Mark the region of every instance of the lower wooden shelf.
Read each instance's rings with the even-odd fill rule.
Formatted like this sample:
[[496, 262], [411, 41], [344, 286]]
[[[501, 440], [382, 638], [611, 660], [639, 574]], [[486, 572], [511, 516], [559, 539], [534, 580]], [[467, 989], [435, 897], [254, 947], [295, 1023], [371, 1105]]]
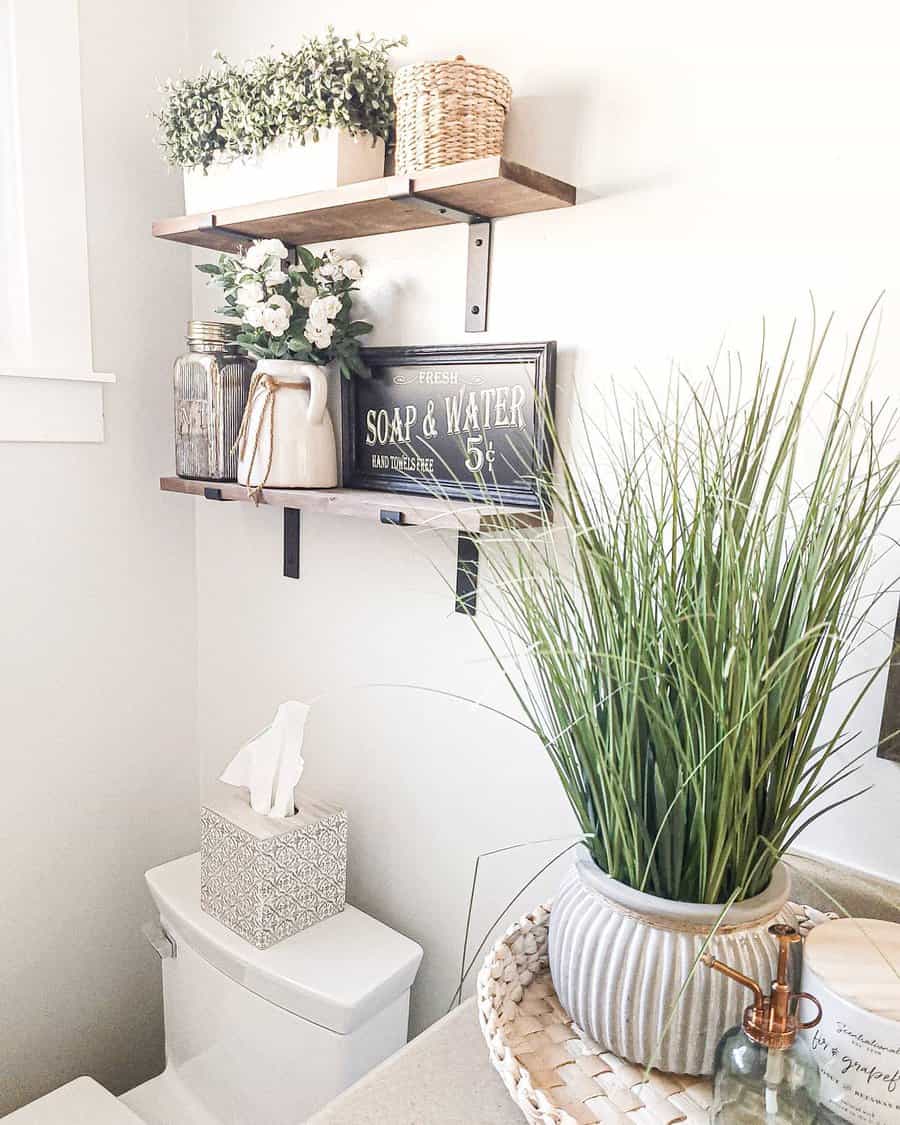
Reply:
[[[297, 579], [300, 575], [300, 546], [301, 512], [307, 512], [376, 520], [389, 525], [426, 527], [457, 532], [457, 554], [455, 610], [472, 616], [476, 609], [479, 554], [478, 533], [505, 527], [538, 527], [544, 522], [538, 510], [513, 508], [494, 505], [355, 489], [304, 490], [266, 488], [259, 494], [258, 503], [284, 509], [284, 576]], [[252, 502], [245, 486], [233, 483], [209, 482], [162, 476], [159, 487], [164, 491], [202, 497], [212, 501]]]
[[[540, 511], [468, 502], [356, 489], [282, 489], [266, 488], [260, 493], [259, 504], [308, 512], [366, 519], [403, 526], [427, 526], [435, 529], [459, 531], [475, 534], [512, 523], [521, 527], [540, 526], [542, 521]], [[246, 487], [238, 484], [184, 479], [177, 477], [161, 477], [160, 490], [224, 501], [250, 501]]]

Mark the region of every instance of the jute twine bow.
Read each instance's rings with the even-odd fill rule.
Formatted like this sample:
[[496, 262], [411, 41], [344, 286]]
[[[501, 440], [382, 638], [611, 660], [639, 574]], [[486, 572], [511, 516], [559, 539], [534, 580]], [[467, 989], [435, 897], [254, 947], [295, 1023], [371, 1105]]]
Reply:
[[[258, 506], [265, 485], [271, 472], [274, 448], [274, 431], [275, 405], [277, 393], [282, 390], [308, 390], [308, 384], [282, 381], [267, 373], [255, 372], [252, 378], [248, 396], [248, 402], [243, 417], [235, 446], [238, 450], [240, 461], [244, 460], [250, 435], [249, 419], [254, 406], [256, 394], [259, 390], [264, 397], [258, 423], [253, 434], [251, 455], [246, 472], [248, 498]], [[256, 485], [251, 485], [253, 470], [259, 450], [260, 437], [268, 417], [268, 456], [264, 473]]]

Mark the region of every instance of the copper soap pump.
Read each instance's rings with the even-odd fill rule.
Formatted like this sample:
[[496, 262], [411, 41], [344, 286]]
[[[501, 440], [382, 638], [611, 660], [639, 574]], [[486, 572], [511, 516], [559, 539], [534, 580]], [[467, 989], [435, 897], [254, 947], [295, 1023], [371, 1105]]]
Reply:
[[[809, 994], [793, 991], [789, 980], [791, 948], [803, 939], [794, 927], [778, 924], [770, 927], [769, 932], [778, 939], [779, 949], [776, 977], [767, 996], [757, 982], [706, 953], [702, 959], [706, 965], [751, 990], [755, 1001], [745, 1009], [742, 1025], [727, 1032], [717, 1048], [712, 1121], [724, 1125], [739, 1125], [744, 1122], [764, 1122], [768, 1125], [807, 1125], [815, 1120], [818, 1097], [818, 1068], [806, 1043], [798, 1037], [798, 1030], [814, 1027], [821, 1020], [822, 1010], [817, 999]], [[801, 998], [810, 1001], [817, 1009], [815, 1017], [804, 1023], [796, 1013]]]

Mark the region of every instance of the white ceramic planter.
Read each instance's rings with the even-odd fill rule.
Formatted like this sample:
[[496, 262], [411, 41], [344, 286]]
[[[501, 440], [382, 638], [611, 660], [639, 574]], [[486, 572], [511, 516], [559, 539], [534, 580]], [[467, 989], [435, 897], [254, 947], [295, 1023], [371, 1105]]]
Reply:
[[338, 187], [344, 184], [384, 176], [384, 140], [378, 139], [374, 144], [370, 134], [351, 135], [342, 129], [321, 130], [319, 142], [308, 140], [306, 144], [279, 139], [257, 156], [230, 161], [216, 160], [205, 173], [202, 169], [184, 169], [185, 210], [187, 214], [207, 213], [222, 209]]
[[249, 487], [294, 488], [329, 488], [337, 485], [337, 460], [334, 430], [327, 408], [327, 369], [297, 360], [259, 360], [255, 373], [246, 410], [244, 432], [239, 449], [238, 482]]
[[[739, 1023], [748, 998], [745, 989], [698, 964], [681, 998], [676, 999], [705, 940], [723, 911], [721, 906], [675, 903], [635, 890], [608, 877], [595, 865], [586, 848], [581, 848], [553, 906], [550, 923], [549, 950], [551, 977], [560, 1002], [578, 1025], [604, 1048], [641, 1066], [651, 1065], [672, 1073], [703, 1075], [712, 1074], [715, 1048], [724, 1032]], [[766, 929], [776, 921], [796, 925], [794, 913], [786, 906], [790, 882], [785, 866], [779, 865], [766, 892], [730, 907], [709, 948], [716, 957], [768, 987], [777, 966], [777, 945]]]

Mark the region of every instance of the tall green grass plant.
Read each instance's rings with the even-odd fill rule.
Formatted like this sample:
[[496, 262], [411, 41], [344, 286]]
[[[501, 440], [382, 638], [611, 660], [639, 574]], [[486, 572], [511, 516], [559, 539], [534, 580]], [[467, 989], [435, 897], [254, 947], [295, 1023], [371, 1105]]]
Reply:
[[[855, 746], [852, 724], [860, 702], [882, 666], [851, 673], [846, 660], [865, 638], [871, 605], [883, 592], [866, 588], [877, 534], [897, 493], [899, 464], [889, 445], [894, 419], [867, 406], [866, 322], [829, 394], [823, 395], [820, 368], [828, 324], [792, 373], [796, 344], [792, 337], [772, 369], [762, 357], [750, 387], [712, 372], [700, 385], [680, 380], [661, 405], [645, 392], [627, 408], [616, 402], [603, 428], [577, 409], [579, 435], [564, 450], [557, 440], [555, 475], [545, 483], [555, 516], [554, 529], [535, 533], [507, 525], [503, 542], [485, 553], [477, 624], [553, 763], [597, 865], [624, 884], [673, 900], [715, 904], [752, 896], [766, 887], [779, 858], [809, 823], [852, 796], [846, 785], [866, 752]], [[823, 726], [826, 709], [838, 687], [847, 703]]]

